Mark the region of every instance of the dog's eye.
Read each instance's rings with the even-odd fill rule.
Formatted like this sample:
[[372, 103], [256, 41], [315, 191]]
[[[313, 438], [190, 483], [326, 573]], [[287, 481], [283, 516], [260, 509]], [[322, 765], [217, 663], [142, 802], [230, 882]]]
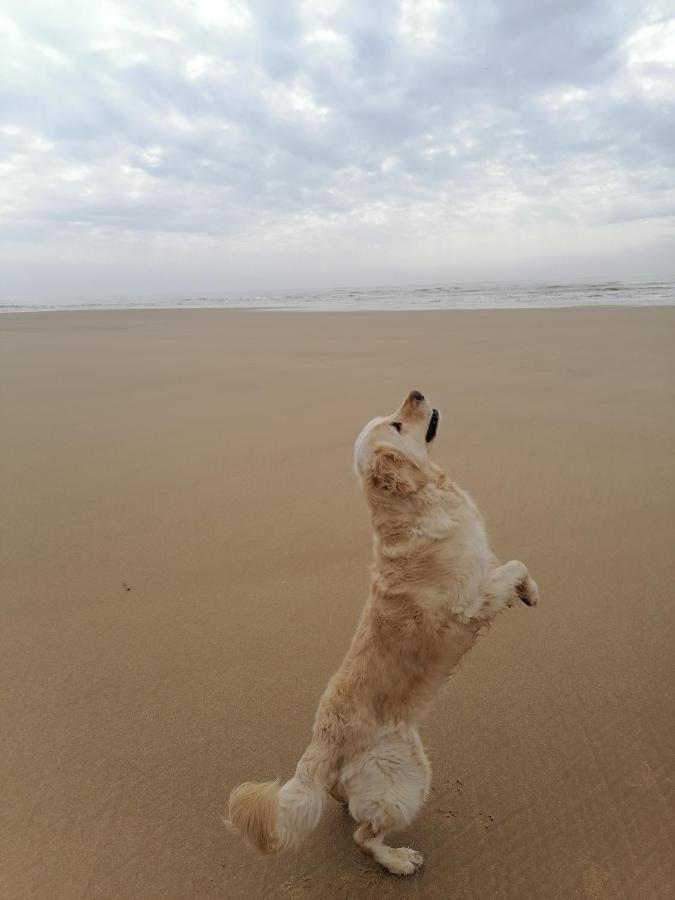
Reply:
[[402, 426], [401, 422], [392, 422], [391, 424], [400, 434]]

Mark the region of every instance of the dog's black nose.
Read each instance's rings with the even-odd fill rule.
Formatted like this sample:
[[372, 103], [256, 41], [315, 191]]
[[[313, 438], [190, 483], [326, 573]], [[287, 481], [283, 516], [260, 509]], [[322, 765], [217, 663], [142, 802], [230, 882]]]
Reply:
[[410, 399], [417, 402], [421, 402], [425, 399], [422, 393], [416, 390], [413, 390], [410, 395]]

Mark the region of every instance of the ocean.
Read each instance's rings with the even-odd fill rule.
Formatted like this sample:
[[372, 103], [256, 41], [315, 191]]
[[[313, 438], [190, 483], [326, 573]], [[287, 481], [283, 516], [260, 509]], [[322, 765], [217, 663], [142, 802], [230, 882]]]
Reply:
[[637, 307], [675, 305], [675, 280], [648, 282], [595, 281], [581, 282], [512, 282], [450, 283], [388, 287], [353, 287], [337, 289], [225, 293], [202, 296], [122, 299], [116, 301], [91, 299], [53, 302], [0, 302], [0, 313], [43, 311], [136, 309], [186, 309], [195, 308], [291, 311], [368, 311], [470, 309], [515, 309], [560, 308], [583, 306], [616, 306]]

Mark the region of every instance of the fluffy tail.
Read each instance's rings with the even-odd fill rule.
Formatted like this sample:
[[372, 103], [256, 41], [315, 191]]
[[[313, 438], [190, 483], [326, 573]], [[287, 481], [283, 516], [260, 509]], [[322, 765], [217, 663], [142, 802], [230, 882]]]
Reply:
[[297, 765], [294, 777], [280, 787], [279, 780], [271, 782], [242, 784], [232, 791], [229, 798], [228, 827], [238, 832], [262, 853], [275, 853], [294, 848], [317, 826], [327, 799], [328, 791], [335, 779], [334, 749], [312, 743]]

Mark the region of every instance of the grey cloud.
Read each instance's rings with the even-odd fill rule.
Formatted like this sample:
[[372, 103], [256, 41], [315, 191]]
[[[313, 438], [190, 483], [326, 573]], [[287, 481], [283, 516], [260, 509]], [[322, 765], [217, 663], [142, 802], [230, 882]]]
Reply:
[[[672, 60], [631, 61], [631, 41], [645, 26], [667, 27], [666, 7], [618, 2], [460, 2], [439, 5], [419, 3], [407, 30], [401, 27], [404, 6], [386, 2], [337, 4], [333, 14], [320, 14], [321, 4], [252, 2], [228, 19], [224, 3], [116, 3], [113, 23], [99, 20], [96, 5], [73, 5], [58, 19], [47, 5], [18, 9], [9, 28], [8, 51], [0, 65], [0, 111], [5, 128], [0, 159], [6, 167], [3, 240], [61, 240], [70, 232], [79, 237], [88, 227], [97, 234], [246, 236], [255, 241], [256, 227], [288, 230], [344, 225], [343, 241], [355, 227], [373, 231], [390, 219], [395, 230], [409, 217], [423, 227], [481, 229], [488, 218], [506, 228], [528, 223], [603, 225], [672, 217], [674, 192], [675, 101]], [[490, 197], [496, 198], [491, 217], [485, 206]]]

